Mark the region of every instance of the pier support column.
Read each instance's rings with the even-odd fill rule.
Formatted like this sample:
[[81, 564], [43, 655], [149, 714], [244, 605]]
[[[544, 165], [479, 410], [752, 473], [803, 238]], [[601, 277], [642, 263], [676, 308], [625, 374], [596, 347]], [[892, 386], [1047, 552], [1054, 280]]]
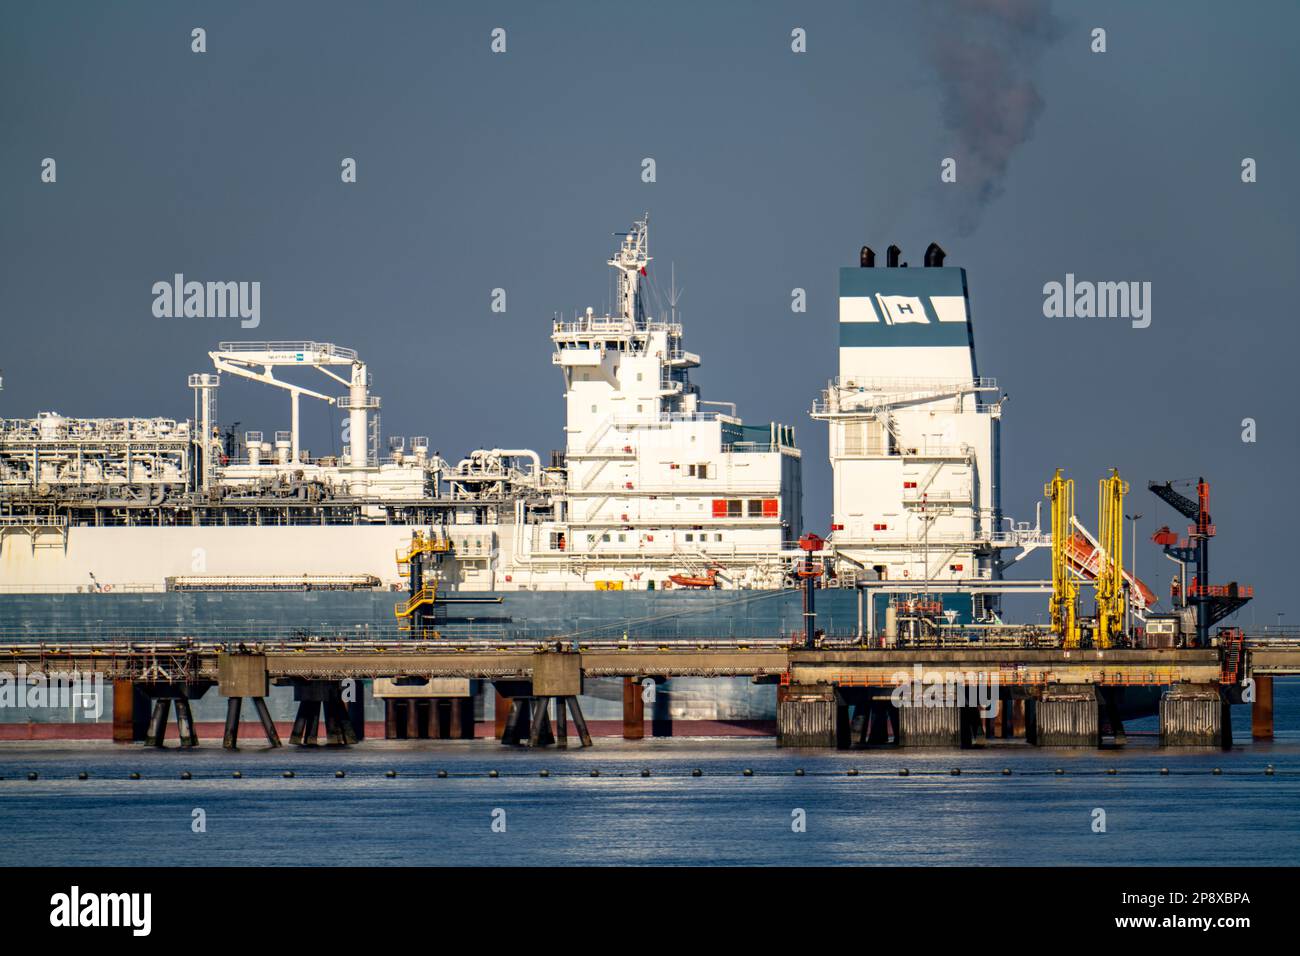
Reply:
[[1216, 684], [1180, 684], [1170, 688], [1160, 702], [1160, 733], [1162, 746], [1231, 747], [1231, 726], [1229, 705]]
[[656, 737], [673, 737], [673, 724], [669, 706], [669, 696], [667, 692], [668, 680], [663, 678], [655, 678], [655, 694], [651, 709], [651, 736]]
[[868, 718], [870, 723], [865, 742], [869, 745], [882, 745], [889, 744], [892, 736], [894, 742], [898, 743], [899, 729], [898, 711], [887, 697], [873, 698], [869, 707]]
[[118, 679], [113, 681], [113, 741], [126, 743], [145, 740], [147, 735], [150, 715], [148, 695], [138, 688], [135, 681], [128, 679]]
[[1027, 732], [1027, 726], [1026, 699], [1022, 697], [1013, 697], [1009, 702], [1009, 736], [1014, 739], [1025, 739]]
[[1258, 740], [1271, 740], [1274, 736], [1273, 705], [1273, 675], [1257, 675], [1253, 677], [1255, 684], [1255, 698], [1251, 708], [1252, 738]]
[[580, 745], [585, 748], [593, 745], [587, 724], [581, 710], [577, 696], [569, 696], [564, 699], [567, 704], [580, 738]]
[[[567, 748], [568, 734], [566, 709], [572, 716], [583, 747], [591, 746], [591, 738], [576, 697], [584, 688], [580, 654], [567, 652], [541, 651], [533, 656], [531, 680], [525, 683], [505, 681], [502, 689], [512, 698], [502, 737], [502, 744], [519, 745], [526, 740], [529, 747], [543, 747], [554, 743]], [[553, 700], [555, 711], [555, 727], [553, 732], [549, 711]]]
[[249, 653], [222, 653], [218, 654], [218, 692], [228, 698], [227, 713], [223, 743], [224, 749], [237, 749], [243, 698], [251, 698], [270, 747], [282, 746], [265, 700], [270, 690], [265, 655]]
[[227, 702], [227, 711], [223, 739], [223, 749], [237, 749], [239, 725], [242, 703], [242, 697], [228, 697]]
[[969, 726], [963, 734], [963, 725], [969, 725], [969, 719], [963, 719], [963, 708], [955, 705], [931, 706], [921, 703], [903, 701], [898, 708], [898, 728], [897, 741], [901, 747], [961, 747], [965, 736], [969, 735]]
[[171, 698], [159, 697], [154, 699], [152, 711], [145, 742], [147, 746], [160, 747], [164, 746], [167, 725], [171, 707]]
[[451, 739], [474, 739], [474, 697], [464, 697], [450, 699], [450, 718], [449, 735]]
[[1124, 690], [1119, 687], [1107, 687], [1101, 689], [1101, 698], [1105, 725], [1102, 729], [1111, 736], [1115, 746], [1125, 746], [1127, 742], [1122, 716], [1121, 703]]
[[502, 738], [502, 745], [518, 746], [527, 738], [531, 727], [532, 716], [531, 697], [512, 697], [510, 705], [510, 711], [507, 717], [506, 726]]
[[328, 745], [340, 746], [355, 743], [357, 738], [342, 698], [342, 689], [338, 681], [318, 680], [302, 680], [294, 683], [294, 697], [299, 703], [290, 742], [295, 745], [314, 746], [318, 743], [320, 725], [323, 711]]
[[644, 701], [642, 697], [642, 689], [635, 677], [625, 677], [623, 685], [623, 738], [627, 740], [642, 740], [645, 734], [644, 721]]
[[199, 740], [190, 705], [189, 699], [182, 697], [175, 698], [176, 720], [181, 748], [190, 748], [199, 746]]
[[351, 700], [343, 701], [347, 714], [347, 720], [351, 727], [355, 740], [352, 742], [358, 742], [365, 739], [365, 703], [366, 685], [362, 679], [353, 679], [348, 682], [351, 686]]
[[992, 720], [993, 728], [992, 736], [996, 739], [1005, 739], [1011, 736], [1011, 718], [1012, 703], [1009, 691], [1005, 688], [999, 688], [998, 713]]
[[529, 731], [529, 746], [534, 748], [552, 744], [555, 740], [551, 727], [548, 710], [549, 704], [549, 698], [535, 696], [532, 700], [532, 719]]
[[781, 747], [803, 747], [838, 748], [842, 737], [839, 729], [840, 717], [847, 723], [847, 708], [838, 701], [834, 686], [820, 684], [815, 686], [792, 685], [786, 687], [778, 705], [777, 724], [777, 744]]
[[263, 696], [252, 697], [253, 702], [267, 739], [271, 747], [276, 748], [281, 747], [282, 743], [265, 700]]
[[[223, 741], [223, 748], [229, 750], [238, 750], [238, 740], [243, 698], [239, 696], [227, 697], [227, 711]], [[269, 745], [274, 748], [282, 745], [264, 697], [250, 697]]]
[[1033, 709], [1030, 742], [1042, 747], [1096, 747], [1100, 745], [1099, 706], [1097, 687], [1089, 684], [1059, 684], [1047, 686]]
[[499, 740], [503, 740], [507, 724], [507, 719], [510, 713], [512, 701], [510, 697], [503, 695], [500, 690], [494, 688], [494, 736]]

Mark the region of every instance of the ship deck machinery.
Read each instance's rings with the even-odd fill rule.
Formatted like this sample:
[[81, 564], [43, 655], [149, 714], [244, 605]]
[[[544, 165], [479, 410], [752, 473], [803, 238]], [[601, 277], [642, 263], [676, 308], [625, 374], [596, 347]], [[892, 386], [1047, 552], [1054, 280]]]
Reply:
[[[427, 455], [427, 438], [413, 437], [409, 456], [398, 438], [388, 459], [378, 458], [378, 398], [369, 393], [369, 372], [353, 350], [316, 342], [225, 342], [209, 354], [217, 372], [189, 375], [196, 406], [193, 420], [184, 423], [162, 418], [75, 419], [44, 411], [35, 420], [9, 420], [0, 425], [0, 489], [3, 493], [3, 519], [8, 526], [39, 517], [62, 526], [126, 526], [328, 524], [430, 520], [428, 505], [444, 463]], [[275, 445], [262, 441], [262, 432], [248, 431], [239, 442], [233, 428], [223, 434], [216, 420], [216, 397], [223, 372], [287, 390], [291, 399], [291, 429], [275, 433]], [[360, 435], [359, 440], [343, 446], [341, 455], [311, 456], [299, 443], [299, 403], [303, 395], [349, 411], [345, 436]], [[349, 387], [348, 395], [334, 398], [276, 377], [275, 368], [310, 367]], [[348, 379], [334, 373], [332, 365], [350, 368]]]

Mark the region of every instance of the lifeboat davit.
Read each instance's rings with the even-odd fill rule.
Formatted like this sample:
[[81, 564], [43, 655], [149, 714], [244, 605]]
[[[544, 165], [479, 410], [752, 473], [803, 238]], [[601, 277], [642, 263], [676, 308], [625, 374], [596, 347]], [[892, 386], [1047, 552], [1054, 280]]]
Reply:
[[[1068, 559], [1073, 567], [1087, 580], [1095, 580], [1098, 571], [1099, 557], [1095, 547], [1081, 534], [1075, 533], [1070, 537]], [[1158, 597], [1145, 583], [1131, 575], [1128, 571], [1123, 571], [1123, 577], [1136, 592], [1134, 603], [1143, 608], [1150, 608], [1159, 601]]]
[[717, 569], [711, 568], [703, 576], [695, 575], [674, 574], [669, 576], [669, 580], [674, 584], [682, 587], [705, 588], [712, 588], [716, 586]]

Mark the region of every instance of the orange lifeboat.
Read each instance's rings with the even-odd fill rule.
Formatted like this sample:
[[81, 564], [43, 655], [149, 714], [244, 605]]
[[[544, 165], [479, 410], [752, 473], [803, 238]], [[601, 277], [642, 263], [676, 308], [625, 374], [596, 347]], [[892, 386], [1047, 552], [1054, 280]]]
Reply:
[[704, 588], [712, 588], [716, 586], [717, 569], [709, 568], [705, 576], [677, 574], [670, 575], [668, 580], [681, 587]]
[[[1095, 547], [1084, 537], [1076, 532], [1070, 537], [1068, 559], [1073, 567], [1086, 579], [1090, 581], [1096, 578], [1099, 560]], [[1144, 607], [1150, 608], [1159, 601], [1158, 597], [1146, 584], [1125, 570], [1122, 577], [1135, 589], [1140, 597], [1139, 603]]]

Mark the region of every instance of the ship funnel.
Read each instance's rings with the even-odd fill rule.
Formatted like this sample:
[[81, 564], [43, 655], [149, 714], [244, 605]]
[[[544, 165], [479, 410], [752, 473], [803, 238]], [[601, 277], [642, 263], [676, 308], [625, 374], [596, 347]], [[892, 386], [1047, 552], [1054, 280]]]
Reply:
[[872, 268], [875, 264], [875, 252], [869, 247], [865, 245], [860, 249], [860, 268]]
[[886, 261], [887, 267], [892, 268], [899, 267], [899, 262], [901, 254], [901, 250], [897, 245], [891, 244], [886, 251]]
[[936, 243], [932, 242], [928, 247], [925, 253], [924, 263], [926, 267], [942, 267], [946, 256], [945, 251]]

